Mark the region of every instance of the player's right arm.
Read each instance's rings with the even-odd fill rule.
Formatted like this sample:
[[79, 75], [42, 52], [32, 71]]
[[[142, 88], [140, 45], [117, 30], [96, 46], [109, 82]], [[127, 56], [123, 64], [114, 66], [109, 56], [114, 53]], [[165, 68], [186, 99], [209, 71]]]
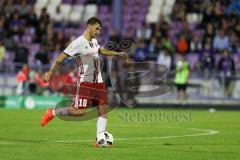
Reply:
[[50, 78], [55, 71], [61, 66], [65, 59], [69, 57], [69, 56], [73, 56], [79, 52], [80, 48], [81, 44], [80, 46], [80, 41], [76, 39], [59, 55], [49, 71], [44, 75], [43, 79], [46, 83], [47, 82], [51, 79]]
[[63, 62], [68, 56], [68, 55], [62, 52], [57, 58], [56, 60], [48, 72], [46, 73], [45, 74], [43, 78], [44, 81], [47, 82], [48, 82], [53, 73], [60, 67]]

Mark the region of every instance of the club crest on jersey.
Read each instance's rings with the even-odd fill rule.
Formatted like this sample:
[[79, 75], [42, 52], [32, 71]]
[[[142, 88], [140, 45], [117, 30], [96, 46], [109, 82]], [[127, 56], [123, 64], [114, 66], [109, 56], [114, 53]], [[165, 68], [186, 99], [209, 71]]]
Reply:
[[94, 47], [92, 42], [89, 43], [89, 44], [92, 49]]
[[85, 49], [88, 49], [87, 45], [86, 47], [85, 45]]

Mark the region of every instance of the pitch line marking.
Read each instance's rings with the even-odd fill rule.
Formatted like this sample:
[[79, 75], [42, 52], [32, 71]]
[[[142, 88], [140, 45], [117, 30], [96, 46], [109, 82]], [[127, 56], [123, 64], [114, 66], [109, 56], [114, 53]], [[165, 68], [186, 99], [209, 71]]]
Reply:
[[[133, 138], [135, 137], [123, 138], [116, 138], [113, 140], [118, 141], [123, 141], [140, 140], [153, 140], [162, 139], [177, 138], [192, 137], [205, 136], [218, 134], [221, 132], [214, 130], [205, 129], [193, 128], [189, 128], [171, 127], [161, 127], [164, 128], [174, 128], [187, 129], [191, 130], [205, 132], [203, 133], [192, 134], [180, 135], [166, 136], [148, 137], [139, 137]], [[63, 140], [51, 141], [47, 141], [37, 142], [40, 143], [71, 143], [88, 142], [93, 142], [92, 138], [91, 140], [85, 139], [87, 140], [82, 139], [84, 140]], [[20, 143], [24, 143], [25, 142], [10, 141], [6, 141], [2, 140], [4, 141], [0, 141], [0, 145], [7, 145]], [[121, 125], [124, 126], [129, 126], [127, 125]], [[26, 143], [28, 143], [27, 141], [26, 139]]]
[[[220, 132], [218, 131], [206, 129], [192, 128], [186, 128], [186, 129], [198, 131], [202, 131], [206, 133], [189, 134], [183, 135], [164, 136], [154, 137], [144, 137], [128, 138], [116, 138], [113, 140], [117, 141], [121, 141], [138, 140], [153, 140], [162, 139], [175, 138], [188, 137], [192, 137], [203, 136], [219, 134]], [[80, 140], [70, 141], [66, 141], [62, 140], [64, 141], [49, 141], [45, 143], [73, 143], [86, 142], [90, 142], [88, 141], [92, 142], [94, 140]], [[176, 128], [174, 127], [163, 127], [166, 128]]]

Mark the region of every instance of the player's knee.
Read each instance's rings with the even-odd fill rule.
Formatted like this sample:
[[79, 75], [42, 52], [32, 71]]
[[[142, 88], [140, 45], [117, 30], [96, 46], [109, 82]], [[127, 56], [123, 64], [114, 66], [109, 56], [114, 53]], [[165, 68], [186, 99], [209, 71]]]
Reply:
[[99, 116], [106, 118], [107, 118], [107, 112], [106, 105], [99, 105]]

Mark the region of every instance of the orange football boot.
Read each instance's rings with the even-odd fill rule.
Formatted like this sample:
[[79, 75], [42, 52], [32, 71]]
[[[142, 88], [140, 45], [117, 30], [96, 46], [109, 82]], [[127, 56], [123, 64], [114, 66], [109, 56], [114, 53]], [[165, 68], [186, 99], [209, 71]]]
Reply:
[[44, 116], [42, 117], [41, 122], [41, 126], [43, 127], [50, 121], [54, 118], [54, 116], [52, 112], [53, 109], [52, 108], [48, 108]]

